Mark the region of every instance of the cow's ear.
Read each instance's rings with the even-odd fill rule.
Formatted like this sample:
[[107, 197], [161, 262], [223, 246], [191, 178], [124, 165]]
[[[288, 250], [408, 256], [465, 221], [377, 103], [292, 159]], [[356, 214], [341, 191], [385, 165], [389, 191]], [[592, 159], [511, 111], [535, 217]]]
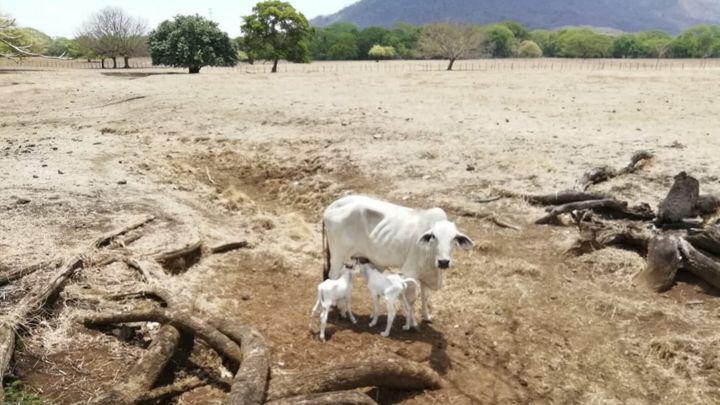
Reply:
[[467, 249], [471, 249], [473, 248], [475, 244], [470, 238], [463, 234], [458, 234], [455, 238], [455, 240], [457, 244], [460, 248]]
[[436, 238], [434, 234], [430, 231], [428, 232], [427, 232], [420, 237], [418, 241], [421, 244], [428, 244], [432, 242]]

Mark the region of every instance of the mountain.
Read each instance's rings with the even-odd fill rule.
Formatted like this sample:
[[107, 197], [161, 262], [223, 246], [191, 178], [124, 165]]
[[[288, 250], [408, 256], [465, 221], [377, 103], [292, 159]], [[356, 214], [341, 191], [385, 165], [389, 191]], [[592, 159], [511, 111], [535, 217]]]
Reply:
[[362, 28], [370, 26], [390, 26], [399, 21], [415, 24], [449, 21], [482, 24], [512, 20], [518, 21], [531, 28], [544, 28], [551, 29], [569, 26], [593, 26], [631, 32], [658, 29], [674, 34], [692, 26], [705, 23], [720, 24], [720, 0], [361, 0], [331, 15], [317, 17], [310, 22], [315, 26], [324, 26], [338, 22], [351, 22]]

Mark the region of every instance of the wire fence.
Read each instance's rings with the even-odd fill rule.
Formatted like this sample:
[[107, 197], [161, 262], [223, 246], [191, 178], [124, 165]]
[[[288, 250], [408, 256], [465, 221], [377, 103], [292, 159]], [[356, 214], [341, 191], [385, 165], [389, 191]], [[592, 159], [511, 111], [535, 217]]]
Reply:
[[[459, 71], [610, 71], [699, 70], [720, 69], [720, 59], [572, 59], [540, 58], [538, 59], [494, 59], [464, 60], [455, 62], [452, 70]], [[446, 70], [449, 62], [438, 60], [399, 60], [378, 62], [370, 61], [325, 61], [306, 64], [279, 63], [278, 72], [301, 73], [347, 73], [370, 72], [425, 72]], [[0, 58], [0, 69], [91, 69], [111, 71], [107, 62], [104, 70], [100, 61], [66, 60], [31, 58], [13, 60]], [[244, 63], [231, 67], [204, 67], [203, 71], [235, 71], [256, 74], [271, 73], [272, 63], [257, 62], [252, 65]], [[130, 59], [129, 67], [133, 69], [178, 69], [162, 66], [153, 66], [149, 58]], [[119, 60], [119, 69], [123, 67], [123, 61]]]

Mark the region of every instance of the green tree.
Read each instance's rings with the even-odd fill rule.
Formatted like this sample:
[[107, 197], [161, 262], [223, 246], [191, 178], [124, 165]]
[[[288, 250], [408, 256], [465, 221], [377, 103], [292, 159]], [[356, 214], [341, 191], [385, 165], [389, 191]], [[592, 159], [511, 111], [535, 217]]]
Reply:
[[198, 15], [190, 16], [179, 15], [172, 20], [167, 20], [161, 23], [149, 36], [149, 51], [154, 65], [155, 64], [189, 68], [189, 73], [198, 73], [203, 66], [231, 66], [237, 61], [236, 51], [227, 35], [219, 29], [217, 23], [208, 20]]
[[358, 39], [358, 52], [360, 56], [365, 59], [369, 58], [369, 50], [375, 45], [381, 45], [383, 46], [388, 45], [387, 40], [390, 31], [382, 27], [368, 27], [359, 32]]
[[523, 58], [538, 58], [544, 55], [543, 54], [541, 48], [534, 42], [530, 40], [527, 40], [520, 43], [517, 50], [517, 56]]
[[648, 52], [644, 57], [659, 58], [666, 56], [673, 38], [670, 35], [663, 31], [654, 30], [656, 31], [647, 31], [636, 34], [637, 38], [640, 40], [644, 47]]
[[424, 56], [432, 58], [441, 57], [449, 60], [447, 71], [452, 70], [455, 61], [479, 54], [483, 39], [482, 32], [475, 26], [464, 24], [436, 23], [427, 25], [423, 29], [423, 33], [419, 43]]
[[359, 33], [357, 28], [354, 24], [346, 23], [337, 23], [324, 28], [319, 28], [315, 29], [309, 44], [310, 53], [313, 59], [318, 60], [327, 60], [331, 59], [340, 60], [350, 60], [358, 58], [358, 53], [357, 38]]
[[556, 52], [556, 41], [557, 33], [546, 30], [534, 30], [530, 32], [530, 39], [538, 45], [541, 49], [544, 56], [551, 57], [555, 56]]
[[506, 25], [494, 24], [496, 25], [491, 25], [485, 28], [485, 45], [489, 54], [494, 57], [498, 57], [503, 58], [512, 56], [515, 43], [515, 37], [512, 31]]
[[303, 14], [298, 12], [287, 2], [272, 0], [257, 3], [251, 15], [244, 17], [244, 23], [241, 28], [245, 36], [248, 45], [259, 58], [273, 61], [272, 73], [277, 72], [277, 66], [280, 59], [296, 62], [308, 62], [310, 54], [308, 44], [312, 33], [307, 20]]
[[596, 58], [609, 57], [611, 54], [611, 49], [613, 44], [613, 40], [610, 36], [597, 33], [588, 29], [565, 29], [557, 33], [556, 42], [556, 56], [560, 57], [577, 58]]
[[395, 57], [396, 53], [395, 49], [391, 46], [387, 46], [375, 45], [369, 50], [368, 54], [369, 57], [376, 60], [377, 63], [382, 59], [390, 59]]
[[51, 56], [65, 56], [71, 58], [78, 58], [83, 56], [81, 49], [77, 41], [63, 37], [54, 37], [47, 49], [47, 54]]
[[649, 48], [637, 35], [625, 34], [614, 39], [612, 46], [612, 56], [616, 58], [639, 58], [646, 57], [650, 52]]
[[670, 56], [677, 58], [699, 58], [720, 57], [720, 26], [701, 25], [692, 28], [684, 32], [671, 42], [669, 52]]
[[521, 41], [532, 39], [530, 37], [530, 32], [523, 25], [518, 22], [514, 21], [506, 21], [499, 24], [508, 28], [513, 34], [516, 40]]

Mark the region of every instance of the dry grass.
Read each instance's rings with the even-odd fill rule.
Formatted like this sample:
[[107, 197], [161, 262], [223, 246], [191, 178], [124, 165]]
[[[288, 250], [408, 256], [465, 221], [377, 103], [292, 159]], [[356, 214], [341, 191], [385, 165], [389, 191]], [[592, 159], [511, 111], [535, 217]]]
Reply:
[[[718, 193], [716, 159], [719, 123], [710, 89], [718, 81], [718, 70], [586, 70], [580, 62], [571, 69], [440, 73], [418, 71], [256, 75], [211, 70], [200, 75], [106, 76], [90, 71], [17, 72], [0, 76], [0, 97], [14, 100], [0, 120], [0, 246], [5, 264], [27, 264], [69, 254], [115, 226], [145, 213], [159, 217], [129, 249], [143, 256], [202, 237], [210, 243], [247, 239], [255, 249], [214, 256], [191, 267], [169, 286], [200, 313], [222, 314], [257, 326], [270, 340], [274, 366], [291, 370], [367, 356], [401, 356], [427, 362], [449, 380], [452, 388], [420, 394], [381, 393], [382, 402], [429, 403], [712, 403], [720, 401], [717, 349], [720, 308], [715, 292], [691, 278], [684, 278], [667, 294], [652, 294], [632, 285], [644, 261], [634, 253], [609, 249], [574, 258], [562, 254], [576, 235], [574, 229], [533, 226], [543, 210], [513, 198], [477, 205], [472, 198], [493, 196], [498, 189], [528, 193], [551, 192], [571, 187], [585, 170], [599, 164], [622, 166], [636, 149], [651, 149], [657, 154], [656, 163], [645, 170], [604, 184], [599, 188], [626, 199], [657, 204], [677, 171], [688, 170], [702, 180], [703, 192]], [[457, 218], [458, 226], [478, 242], [475, 251], [458, 254], [456, 267], [447, 273], [445, 289], [433, 295], [437, 320], [417, 334], [396, 329], [388, 340], [366, 326], [370, 303], [362, 287], [356, 290], [360, 327], [335, 320], [328, 344], [322, 344], [306, 331], [313, 287], [320, 277], [320, 209], [332, 199], [349, 192], [362, 192], [418, 207], [443, 206], [453, 215], [461, 211], [492, 213], [523, 227], [518, 233], [479, 218]], [[14, 372], [46, 399], [60, 403], [87, 402], [121, 379], [153, 334], [148, 328], [135, 330], [129, 340], [118, 339], [111, 331], [88, 330], [74, 322], [84, 311], [135, 306], [138, 302], [105, 302], [104, 295], [136, 288], [138, 276], [122, 264], [83, 270], [71, 281], [58, 303], [23, 336]], [[0, 305], [6, 308], [28, 288], [49, 276], [42, 272], [0, 291]], [[208, 386], [181, 397], [180, 403], [212, 402], [224, 395], [217, 386]], [[220, 374], [219, 359], [197, 344], [190, 356], [209, 370]], [[29, 204], [16, 205], [12, 196], [30, 198]], [[132, 103], [108, 104], [138, 96]]]

